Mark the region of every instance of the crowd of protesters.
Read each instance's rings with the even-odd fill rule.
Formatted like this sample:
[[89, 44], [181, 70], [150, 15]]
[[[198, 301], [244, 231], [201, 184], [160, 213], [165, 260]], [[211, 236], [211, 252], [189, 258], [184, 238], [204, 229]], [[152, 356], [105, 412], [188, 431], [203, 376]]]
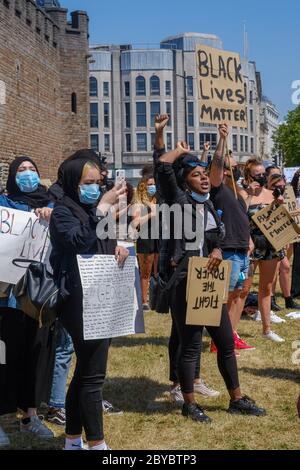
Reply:
[[[51, 247], [50, 262], [54, 277], [65, 290], [65, 299], [55, 324], [39, 328], [39, 324], [21, 310], [11, 284], [0, 282], [0, 337], [6, 347], [6, 363], [0, 365], [0, 416], [21, 411], [20, 432], [46, 439], [54, 438], [54, 434], [39, 415], [38, 409], [42, 403], [48, 404], [47, 421], [66, 427], [65, 450], [108, 450], [103, 428], [103, 412], [114, 411], [114, 407], [102, 398], [102, 387], [105, 381], [110, 339], [83, 340], [83, 295], [76, 255], [114, 255], [121, 268], [130, 253], [116, 241], [119, 236], [99, 237], [98, 224], [113, 209], [117, 221], [125, 214], [132, 231], [127, 236], [134, 242], [139, 265], [143, 312], [150, 311], [149, 288], [151, 279], [163, 281], [169, 292], [167, 311], [170, 310], [172, 323], [169, 345], [171, 400], [182, 407], [182, 415], [199, 423], [210, 423], [211, 419], [197, 402], [195, 394], [216, 398], [220, 393], [205, 382], [201, 373], [202, 336], [204, 327], [186, 325], [187, 297], [187, 277], [189, 258], [196, 256], [209, 258], [207, 270], [213, 273], [224, 259], [232, 264], [227, 305], [223, 305], [220, 327], [205, 327], [211, 338], [211, 352], [216, 354], [218, 367], [229, 394], [228, 413], [263, 417], [267, 412], [241, 391], [237, 362], [239, 351], [256, 349], [238, 335], [240, 318], [247, 308], [254, 275], [260, 273], [257, 304], [252, 313], [255, 320], [261, 321], [263, 339], [277, 343], [285, 342], [271, 325], [286, 321], [278, 315], [279, 308], [275, 295], [278, 278], [287, 309], [300, 310], [296, 299], [300, 296], [300, 244], [296, 243], [277, 252], [253, 220], [253, 215], [271, 204], [283, 204], [287, 182], [280, 168], [273, 166], [266, 169], [259, 159], [251, 158], [241, 172], [241, 167], [227, 148], [228, 125], [219, 125], [219, 141], [211, 163], [207, 163], [208, 143], [201, 156], [194, 155], [186, 142], [179, 142], [174, 150], [165, 151], [164, 131], [169, 115], [160, 115], [155, 119], [156, 137], [152, 168], [145, 168], [136, 191], [129, 183], [109, 183], [107, 169], [93, 150], [79, 150], [59, 166], [57, 182], [47, 190], [41, 183], [39, 171], [34, 161], [28, 156], [17, 157], [11, 164], [5, 191], [0, 195], [0, 206], [21, 211], [32, 212], [49, 224]], [[169, 221], [169, 238], [151, 237], [155, 225], [161, 235], [161, 222], [159, 208], [162, 204], [168, 207], [178, 206], [183, 213], [187, 206], [191, 208], [192, 232], [204, 221], [203, 234], [192, 250], [184, 226], [181, 239], [175, 237], [176, 220]], [[300, 202], [300, 169], [291, 181], [295, 196]], [[0, 446], [10, 446], [10, 438], [0, 426]], [[67, 383], [74, 352], [76, 357], [76, 366], [69, 387]], [[125, 198], [126, 206], [116, 210], [116, 205]], [[86, 436], [87, 446], [83, 442], [83, 430]]]

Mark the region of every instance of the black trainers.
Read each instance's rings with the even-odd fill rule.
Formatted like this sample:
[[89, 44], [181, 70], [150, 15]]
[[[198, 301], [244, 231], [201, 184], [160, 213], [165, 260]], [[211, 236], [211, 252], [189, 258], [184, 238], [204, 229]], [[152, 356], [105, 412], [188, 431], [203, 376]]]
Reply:
[[109, 415], [122, 415], [123, 413], [123, 411], [119, 409], [114, 406], [109, 402], [106, 400], [102, 400], [102, 405], [103, 413]]
[[182, 415], [185, 417], [190, 418], [194, 421], [195, 421], [203, 423], [208, 424], [212, 422], [211, 418], [206, 415], [205, 414], [202, 408], [196, 404], [184, 404], [182, 410]]
[[241, 399], [233, 401], [233, 400], [230, 401], [230, 405], [228, 411], [229, 413], [234, 414], [252, 415], [255, 416], [265, 416], [266, 414], [266, 410], [262, 408], [257, 407], [254, 401], [250, 398], [246, 396], [245, 396], [241, 398]]
[[276, 311], [274, 312], [278, 312], [282, 310], [282, 308], [277, 304], [275, 296], [272, 296], [271, 299], [271, 310]]
[[300, 305], [298, 304], [297, 303], [292, 297], [288, 297], [290, 298], [285, 298], [285, 301], [286, 309], [300, 309]]
[[49, 408], [49, 410], [46, 418], [48, 422], [55, 424], [59, 426], [65, 426], [66, 422], [66, 420], [65, 409], [63, 409]]

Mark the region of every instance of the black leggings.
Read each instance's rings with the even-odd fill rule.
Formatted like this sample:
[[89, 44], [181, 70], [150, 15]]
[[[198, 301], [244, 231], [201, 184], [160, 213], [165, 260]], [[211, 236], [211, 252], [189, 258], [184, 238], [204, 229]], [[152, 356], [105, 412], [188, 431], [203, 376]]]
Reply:
[[[180, 339], [177, 330], [176, 325], [172, 319], [172, 324], [171, 333], [169, 341], [169, 361], [170, 371], [169, 380], [174, 383], [179, 383], [178, 370], [178, 365], [180, 354]], [[195, 371], [195, 380], [200, 378], [200, 363], [202, 348], [202, 337], [201, 339], [199, 353], [197, 356]], [[202, 331], [201, 334], [202, 336]]]
[[294, 257], [293, 261], [292, 278], [292, 290], [291, 295], [294, 297], [300, 297], [300, 243], [296, 243], [295, 245], [294, 243]]
[[[193, 393], [194, 389], [194, 383], [197, 361], [201, 350], [203, 326], [192, 326], [186, 325], [186, 311], [187, 307], [186, 298], [186, 285], [187, 281], [185, 277], [177, 286], [172, 289], [171, 296], [171, 311], [173, 320], [176, 326], [180, 341], [181, 346], [178, 364], [178, 374], [182, 392], [188, 394]], [[234, 390], [239, 388], [239, 383], [233, 333], [231, 324], [226, 306], [224, 304], [223, 308], [220, 327], [206, 327], [210, 335], [218, 349], [217, 361], [219, 370], [224, 380], [228, 390]]]
[[64, 311], [61, 317], [61, 322], [70, 335], [72, 339], [77, 360], [75, 371], [66, 396], [66, 435], [81, 435], [83, 427], [88, 441], [99, 441], [104, 439], [103, 427], [102, 404], [102, 388], [105, 378], [109, 344], [109, 339], [85, 341], [83, 338], [83, 329], [82, 310], [80, 307], [82, 300], [81, 295], [73, 295], [64, 307]]

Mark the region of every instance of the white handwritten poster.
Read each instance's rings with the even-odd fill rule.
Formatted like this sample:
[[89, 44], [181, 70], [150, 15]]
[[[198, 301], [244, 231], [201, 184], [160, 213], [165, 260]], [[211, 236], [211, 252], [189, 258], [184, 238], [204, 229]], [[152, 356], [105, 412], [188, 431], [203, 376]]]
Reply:
[[45, 222], [39, 220], [34, 213], [21, 211], [0, 206], [0, 281], [10, 284], [16, 284], [24, 274], [30, 262], [37, 261], [43, 261], [49, 247], [48, 226]]
[[90, 340], [110, 338], [125, 336], [136, 333], [135, 278], [136, 258], [129, 255], [122, 269], [119, 267], [114, 256], [104, 255], [82, 256], [78, 255], [77, 257], [83, 292], [83, 314], [84, 336], [84, 340]]

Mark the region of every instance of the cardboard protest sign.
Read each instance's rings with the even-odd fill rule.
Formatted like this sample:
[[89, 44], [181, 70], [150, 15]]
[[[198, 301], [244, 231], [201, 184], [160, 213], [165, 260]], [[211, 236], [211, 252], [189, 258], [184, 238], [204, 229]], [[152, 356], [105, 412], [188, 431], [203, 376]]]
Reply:
[[34, 213], [26, 212], [12, 209], [0, 206], [0, 281], [9, 284], [16, 284], [24, 274], [26, 269], [31, 262], [38, 261], [44, 261], [49, 245], [48, 230], [48, 226], [44, 221], [40, 221]]
[[279, 251], [291, 243], [298, 236], [297, 226], [284, 205], [277, 206], [275, 205], [270, 205], [255, 214], [252, 218], [256, 224], [277, 252]]
[[196, 50], [198, 90], [199, 96], [200, 122], [212, 124], [217, 124], [226, 121], [229, 125], [247, 128], [247, 112], [246, 107], [247, 103], [246, 90], [243, 79], [241, 62], [239, 54], [201, 45], [199, 45]]
[[193, 257], [190, 261], [189, 269], [190, 273], [187, 300], [187, 306], [186, 325], [213, 326], [220, 326], [222, 311], [225, 295], [226, 286], [228, 286], [229, 264], [225, 262], [221, 263], [217, 271], [213, 273], [209, 273], [206, 267], [209, 261], [207, 258]]
[[[291, 185], [287, 185], [284, 197], [285, 202], [285, 206], [291, 216], [294, 220], [295, 223], [299, 228], [300, 231], [300, 210], [298, 207], [297, 200], [292, 186]], [[292, 243], [299, 243], [300, 241], [300, 233], [295, 239]], [[296, 213], [299, 212], [299, 214]]]
[[114, 256], [106, 255], [80, 256], [78, 254], [77, 258], [83, 292], [83, 314], [84, 340], [105, 339], [136, 334], [136, 317], [137, 311], [134, 298], [134, 293], [136, 258], [130, 255], [121, 269]]

